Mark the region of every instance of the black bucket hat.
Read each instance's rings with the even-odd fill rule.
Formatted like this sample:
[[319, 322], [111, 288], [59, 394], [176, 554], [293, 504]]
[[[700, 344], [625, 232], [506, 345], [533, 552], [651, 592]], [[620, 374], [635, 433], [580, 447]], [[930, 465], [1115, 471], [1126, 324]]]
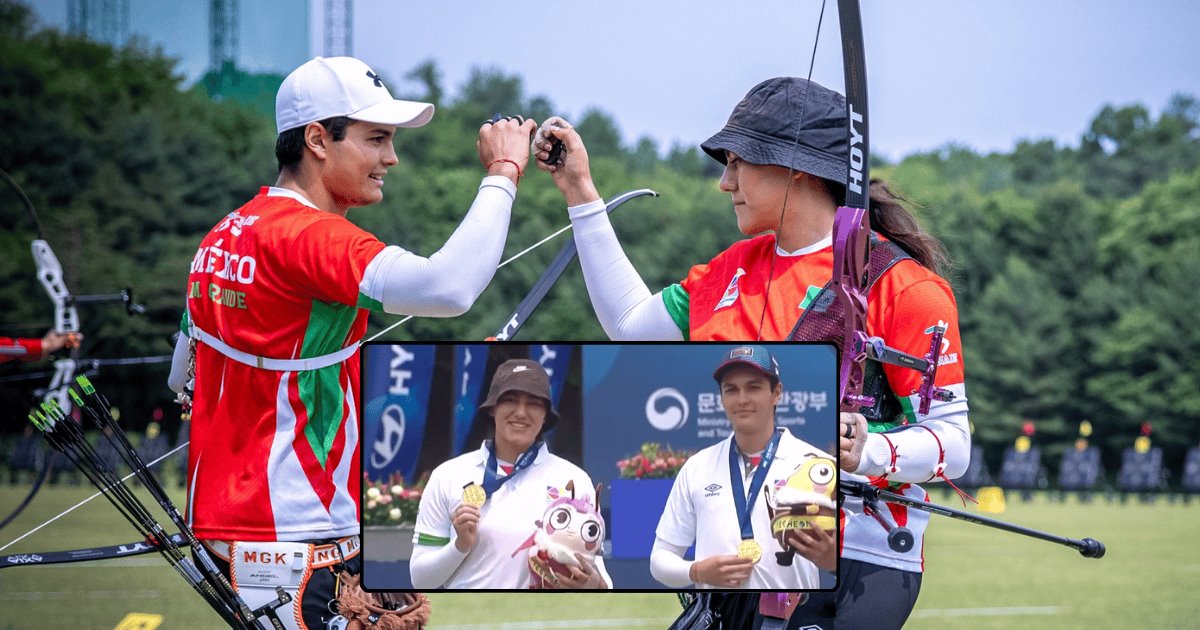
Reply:
[[487, 398], [478, 410], [490, 417], [490, 412], [505, 393], [512, 391], [520, 391], [542, 399], [546, 403], [547, 414], [540, 433], [546, 433], [557, 424], [559, 417], [552, 404], [549, 376], [541, 364], [536, 361], [528, 359], [513, 359], [504, 362], [496, 370], [493, 375]]
[[735, 107], [724, 128], [700, 145], [709, 156], [724, 165], [727, 161], [725, 151], [732, 151], [750, 164], [775, 165], [814, 175], [845, 186], [848, 169], [848, 146], [845, 97], [815, 82], [793, 77], [780, 77], [767, 80], [753, 87]]

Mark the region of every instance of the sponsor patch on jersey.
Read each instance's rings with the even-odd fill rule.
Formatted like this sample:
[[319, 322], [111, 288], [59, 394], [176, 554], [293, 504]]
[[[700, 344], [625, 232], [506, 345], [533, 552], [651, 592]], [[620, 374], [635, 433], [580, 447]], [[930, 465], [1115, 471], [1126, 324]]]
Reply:
[[740, 266], [733, 277], [730, 281], [721, 299], [716, 305], [713, 310], [715, 311], [732, 305], [736, 302], [740, 295], [739, 282], [741, 277], [746, 273]]
[[[798, 310], [805, 310], [812, 308], [818, 312], [824, 312], [832, 302], [834, 296], [831, 290], [822, 296], [822, 287], [815, 285], [809, 285], [806, 290], [805, 296], [798, 306]], [[818, 296], [822, 299], [817, 300]]]
[[722, 486], [714, 483], [707, 486], [703, 489], [706, 491], [705, 497], [717, 496]]

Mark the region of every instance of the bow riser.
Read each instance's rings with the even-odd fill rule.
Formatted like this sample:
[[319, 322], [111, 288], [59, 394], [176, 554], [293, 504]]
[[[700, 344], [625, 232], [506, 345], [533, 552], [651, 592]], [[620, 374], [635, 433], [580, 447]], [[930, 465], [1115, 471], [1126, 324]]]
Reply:
[[[62, 266], [46, 240], [37, 239], [32, 242], [31, 248], [36, 267], [37, 276], [55, 307], [55, 318], [54, 332], [73, 335], [80, 331], [78, 313], [63, 279]], [[70, 358], [55, 360], [55, 372], [42, 400], [47, 402], [52, 400], [68, 411], [72, 408], [67, 392], [67, 388], [76, 371], [77, 347], [73, 344]]]
[[861, 395], [865, 376], [866, 347], [867, 277], [867, 257], [869, 253], [869, 231], [864, 239], [866, 212], [863, 208], [840, 207], [834, 219], [833, 270], [832, 288], [844, 307], [845, 331], [841, 352], [839, 388], [840, 407], [842, 411], [857, 412], [860, 407], [874, 405], [873, 397]]

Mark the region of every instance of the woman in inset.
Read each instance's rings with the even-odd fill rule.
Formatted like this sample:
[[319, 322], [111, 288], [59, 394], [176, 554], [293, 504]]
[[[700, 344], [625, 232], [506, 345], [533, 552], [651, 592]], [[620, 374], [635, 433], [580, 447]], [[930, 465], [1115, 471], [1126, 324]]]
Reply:
[[[701, 145], [704, 152], [725, 166], [719, 186], [730, 194], [739, 229], [747, 237], [690, 270], [682, 281], [652, 294], [622, 250], [591, 178], [585, 144], [567, 122], [553, 118], [544, 123], [534, 140], [539, 167], [550, 172], [567, 202], [590, 299], [604, 329], [612, 340], [786, 340], [802, 315], [821, 320], [834, 295], [828, 287], [833, 270], [832, 231], [835, 212], [844, 201], [848, 171], [846, 98], [814, 82], [784, 76], [759, 83], [735, 107], [725, 127]], [[956, 478], [967, 468], [970, 446], [957, 308], [950, 286], [938, 273], [946, 258], [938, 241], [924, 231], [883, 181], [870, 182], [870, 226], [874, 233], [873, 274], [868, 295], [867, 333], [904, 352], [921, 357], [928, 351], [935, 325], [946, 325], [936, 385], [955, 394], [952, 402], [935, 401], [928, 415], [915, 414], [920, 372], [884, 365], [874, 393], [888, 402], [870, 421], [857, 412], [840, 415], [840, 460], [844, 478], [887, 483], [893, 490], [921, 500], [928, 496], [916, 483]], [[912, 531], [916, 543], [907, 553], [890, 550], [886, 530], [862, 509], [861, 500], [847, 496], [840, 515], [841, 553], [837, 592], [814, 592], [791, 618], [789, 627], [836, 622], [838, 628], [900, 628], [915, 605], [921, 581], [923, 536], [929, 514], [890, 505], [891, 519]], [[547, 164], [551, 139], [563, 141], [562, 159], [554, 164]], [[729, 611], [747, 608], [730, 600], [720, 604]], [[825, 328], [842, 331], [840, 319]]]
[[536, 360], [516, 359], [504, 362], [494, 372], [487, 399], [479, 409], [494, 419], [494, 438], [484, 442], [480, 449], [446, 461], [433, 470], [420, 501], [410, 567], [414, 588], [481, 589], [609, 589], [612, 584], [603, 563], [604, 528], [591, 478], [579, 467], [548, 452], [542, 435], [557, 423], [559, 414], [552, 408], [549, 375]]

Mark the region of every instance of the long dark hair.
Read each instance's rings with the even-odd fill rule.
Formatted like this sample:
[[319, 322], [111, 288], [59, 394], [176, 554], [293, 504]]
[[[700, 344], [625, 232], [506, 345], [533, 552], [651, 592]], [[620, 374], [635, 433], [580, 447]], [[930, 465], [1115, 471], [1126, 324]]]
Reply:
[[[940, 275], [949, 267], [950, 259], [942, 243], [933, 235], [921, 229], [914, 216], [905, 205], [910, 202], [894, 192], [884, 180], [872, 178], [870, 182], [870, 196], [869, 219], [870, 228], [896, 244], [923, 266]], [[844, 203], [845, 195], [845, 186], [839, 183], [825, 180], [830, 192], [839, 203]]]

